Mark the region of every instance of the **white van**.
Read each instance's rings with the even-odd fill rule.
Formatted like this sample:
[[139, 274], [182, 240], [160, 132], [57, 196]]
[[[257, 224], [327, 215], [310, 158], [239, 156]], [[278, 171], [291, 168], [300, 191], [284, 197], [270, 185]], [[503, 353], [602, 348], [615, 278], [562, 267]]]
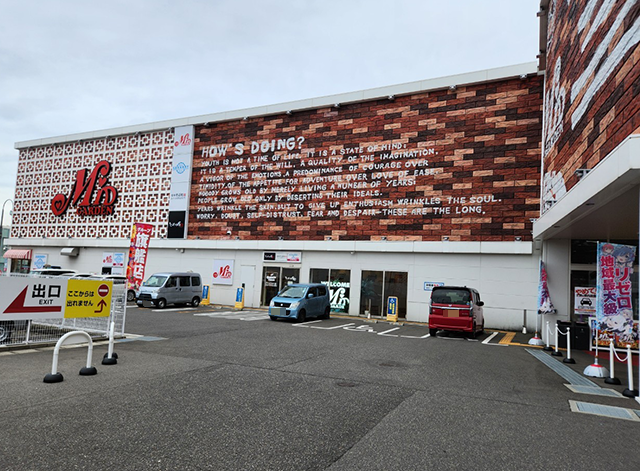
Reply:
[[160, 309], [164, 309], [169, 304], [191, 304], [191, 306], [196, 307], [200, 304], [202, 293], [202, 283], [200, 274], [191, 272], [167, 272], [152, 274], [142, 285], [136, 293], [136, 303], [140, 306], [149, 307], [154, 306]]

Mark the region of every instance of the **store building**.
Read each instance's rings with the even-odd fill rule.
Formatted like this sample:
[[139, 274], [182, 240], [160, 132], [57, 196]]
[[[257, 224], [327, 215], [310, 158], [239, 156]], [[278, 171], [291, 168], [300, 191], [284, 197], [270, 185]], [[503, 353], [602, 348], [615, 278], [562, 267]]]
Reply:
[[533, 324], [537, 298], [539, 251], [532, 238], [532, 221], [539, 216], [543, 81], [535, 63], [520, 65], [283, 104], [16, 143], [20, 154], [10, 244], [13, 250], [30, 250], [31, 263], [56, 265], [88, 272], [120, 272], [127, 256], [133, 222], [154, 224], [145, 273], [180, 269], [200, 272], [211, 289], [211, 302], [233, 305], [237, 287], [244, 285], [246, 306], [264, 306], [288, 282], [325, 282], [331, 286], [333, 310], [353, 315], [384, 315], [387, 297], [397, 296], [400, 318], [427, 322], [430, 288], [437, 283], [473, 286], [483, 297], [488, 328], [521, 328], [525, 309]]
[[[576, 302], [579, 289], [596, 287], [596, 249], [598, 241], [638, 246], [640, 179], [640, 8], [637, 1], [615, 2], [569, 2], [545, 0], [541, 2], [540, 16], [541, 62], [546, 69], [543, 153], [543, 182], [541, 217], [534, 223], [533, 232], [535, 240], [543, 244], [543, 256], [548, 272], [550, 294], [561, 321], [581, 320], [581, 307]], [[638, 320], [638, 271], [636, 250], [632, 295], [634, 320]]]

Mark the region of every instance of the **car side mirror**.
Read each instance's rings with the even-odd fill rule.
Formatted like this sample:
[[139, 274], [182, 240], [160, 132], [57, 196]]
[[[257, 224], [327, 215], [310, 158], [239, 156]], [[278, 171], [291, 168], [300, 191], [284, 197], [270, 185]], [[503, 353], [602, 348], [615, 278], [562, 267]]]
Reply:
[[484, 302], [483, 301], [479, 301], [478, 300], [477, 305], [481, 307], [484, 306]]
[[307, 296], [307, 298], [313, 298], [314, 296], [314, 294], [313, 293], [309, 293]]

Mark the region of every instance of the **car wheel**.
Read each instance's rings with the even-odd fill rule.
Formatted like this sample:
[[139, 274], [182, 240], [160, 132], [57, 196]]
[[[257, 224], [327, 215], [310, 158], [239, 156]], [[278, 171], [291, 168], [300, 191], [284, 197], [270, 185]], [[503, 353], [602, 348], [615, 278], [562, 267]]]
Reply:
[[477, 327], [475, 323], [473, 325], [472, 331], [469, 335], [469, 338], [474, 339], [476, 338], [477, 334]]
[[156, 305], [159, 309], [163, 309], [166, 307], [167, 303], [165, 299], [164, 298], [160, 298], [162, 299], [157, 300]]
[[193, 298], [191, 303], [192, 307], [198, 307], [200, 303], [200, 298], [196, 296], [196, 297]]
[[300, 323], [305, 322], [306, 318], [306, 313], [304, 309], [298, 313], [297, 320]]
[[324, 319], [330, 319], [330, 309], [331, 308], [327, 307], [322, 317]]
[[6, 322], [0, 322], [0, 344], [7, 343], [10, 341], [12, 332], [14, 328], [14, 322], [12, 321], [8, 321]]
[[127, 302], [131, 302], [135, 301], [135, 292], [132, 290], [128, 290], [127, 295]]
[[271, 321], [275, 321], [278, 319], [274, 316], [270, 315], [269, 317]]
[[431, 328], [429, 330], [429, 334], [431, 337], [435, 337], [437, 332], [437, 329]]
[[479, 332], [480, 334], [484, 334], [485, 333], [484, 326], [484, 320], [483, 323], [481, 326], [481, 328]]

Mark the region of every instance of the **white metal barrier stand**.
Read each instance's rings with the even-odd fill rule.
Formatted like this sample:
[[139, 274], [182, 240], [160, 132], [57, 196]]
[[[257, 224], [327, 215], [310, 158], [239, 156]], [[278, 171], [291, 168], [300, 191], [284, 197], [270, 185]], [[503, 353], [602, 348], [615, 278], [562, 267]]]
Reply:
[[81, 375], [94, 375], [98, 373], [95, 367], [91, 366], [93, 347], [93, 342], [89, 334], [83, 331], [72, 331], [62, 336], [58, 341], [54, 349], [52, 366], [52, 370], [50, 374], [45, 375], [43, 382], [48, 383], [55, 383], [63, 381], [63, 377], [62, 374], [57, 372], [59, 351], [64, 342], [70, 339], [71, 342], [76, 343], [82, 343], [85, 339], [88, 343], [88, 350], [86, 366], [82, 368], [79, 373]]
[[108, 352], [104, 356], [102, 362], [103, 365], [112, 365], [117, 364], [118, 354], [113, 352], [114, 344], [114, 338], [115, 322], [112, 321], [110, 326], [109, 335], [109, 341]]
[[615, 365], [615, 357], [618, 357], [615, 353], [614, 347], [612, 338], [610, 341], [609, 345], [610, 361], [610, 369], [609, 367], [610, 372], [609, 376], [605, 379], [605, 383], [610, 384], [620, 385], [621, 381], [617, 378], [616, 379], [614, 371]]
[[[632, 357], [631, 348], [630, 344], [627, 344], [627, 356], [625, 360], [627, 361], [628, 375], [628, 388], [624, 390], [622, 394], [627, 397], [633, 398], [639, 396], [638, 390], [634, 388], [633, 372]], [[614, 349], [614, 353], [617, 359], [622, 362], [623, 360], [620, 359]]]
[[559, 333], [562, 335], [566, 335], [566, 333], [559, 332], [559, 328], [558, 327], [557, 322], [554, 327], [555, 333], [555, 348], [551, 355], [559, 357], [563, 356], [563, 355], [560, 351], [559, 353], [558, 342], [558, 335]]
[[553, 350], [550, 346], [549, 340], [550, 336], [549, 321], [546, 321], [546, 338], [547, 338], [545, 347], [543, 347], [543, 350], [547, 351], [551, 351]]
[[565, 359], [563, 359], [563, 363], [571, 364], [575, 364], [575, 360], [571, 357], [571, 332], [570, 327], [567, 327], [567, 331], [566, 334], [562, 334], [567, 336], [567, 355]]

